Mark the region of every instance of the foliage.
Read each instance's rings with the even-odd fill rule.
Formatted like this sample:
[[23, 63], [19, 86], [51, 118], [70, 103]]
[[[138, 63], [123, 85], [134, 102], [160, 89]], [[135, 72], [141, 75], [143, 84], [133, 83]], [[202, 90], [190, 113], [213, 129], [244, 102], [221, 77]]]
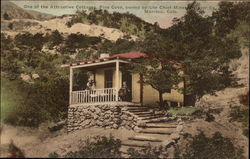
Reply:
[[181, 108], [176, 108], [178, 109], [174, 108], [170, 108], [168, 111], [168, 113], [170, 113], [174, 115], [188, 114], [192, 114], [198, 110], [200, 109], [193, 107], [183, 107]]
[[84, 11], [78, 11], [74, 17], [67, 23], [68, 27], [70, 27], [76, 23], [81, 23], [92, 24], [101, 25], [118, 29], [124, 32], [127, 32], [133, 35], [136, 35], [143, 38], [145, 37], [146, 33], [153, 32], [154, 32], [156, 28], [160, 30], [159, 26], [156, 26], [146, 22], [140, 18], [135, 16], [135, 15], [128, 13], [121, 13], [117, 12], [109, 13], [108, 11], [104, 10], [93, 10], [88, 14]]
[[[224, 36], [220, 36], [216, 31], [214, 23], [219, 23], [219, 19], [204, 16], [204, 11], [201, 10], [197, 2], [193, 2], [188, 5], [185, 15], [181, 18], [174, 20], [174, 25], [172, 26], [166, 31], [165, 36], [171, 39], [172, 43], [172, 47], [169, 51], [175, 60], [179, 61], [184, 64], [184, 70], [186, 85], [185, 90], [185, 94], [194, 96], [197, 99], [201, 98], [204, 94], [213, 94], [217, 91], [222, 89], [226, 87], [235, 85], [237, 79], [234, 76], [230, 70], [228, 64], [230, 60], [241, 57], [240, 49], [237, 38], [230, 37]], [[225, 18], [229, 15], [221, 15], [221, 18]]]
[[62, 43], [64, 38], [63, 37], [59, 32], [60, 31], [56, 30], [54, 31], [49, 35], [47, 35], [48, 40], [47, 45], [48, 43], [48, 48], [52, 49], [53, 47], [58, 45]]
[[230, 120], [231, 122], [235, 121], [240, 122], [242, 123], [244, 127], [248, 127], [249, 123], [249, 109], [247, 108], [242, 108], [239, 106], [233, 106], [235, 107], [231, 107], [231, 111], [230, 116], [229, 114]]
[[101, 42], [101, 38], [99, 37], [90, 37], [86, 35], [81, 34], [77, 34], [73, 33], [67, 36], [69, 37], [66, 38], [64, 46], [59, 50], [63, 53], [75, 53], [76, 51], [76, 49], [85, 49], [89, 47], [97, 44]]
[[[95, 136], [95, 137], [91, 139], [87, 139], [79, 149], [78, 151], [74, 152], [69, 152], [65, 155], [62, 157], [67, 158], [121, 158], [121, 154], [120, 150], [119, 150], [121, 146], [121, 142], [119, 139], [115, 139], [111, 134], [109, 137], [103, 136]], [[55, 152], [48, 155], [51, 157], [61, 157], [56, 153]]]
[[163, 149], [163, 147], [154, 147], [150, 145], [147, 146], [141, 149], [137, 150], [133, 148], [129, 148], [127, 151], [127, 152], [129, 156], [129, 158], [158, 158], [162, 155]]
[[243, 159], [243, 151], [241, 148], [235, 147], [230, 139], [222, 136], [219, 132], [214, 133], [212, 137], [211, 138], [204, 136], [206, 135], [202, 132], [201, 131], [198, 135], [194, 136], [192, 141], [186, 146], [186, 149], [183, 155], [183, 158], [188, 158], [199, 159], [203, 158], [212, 159], [218, 158], [223, 159], [229, 159], [227, 158], [234, 159]]
[[81, 50], [77, 53], [76, 58], [76, 60], [81, 61], [85, 61], [91, 59], [96, 59], [96, 57], [94, 51], [95, 50]]
[[174, 158], [180, 158], [181, 151], [180, 150], [178, 146], [179, 145], [175, 146], [174, 147]]
[[238, 26], [240, 22], [247, 22], [249, 26], [250, 22], [250, 14], [249, 12], [250, 8], [250, 4], [247, 2], [236, 2], [238, 3], [230, 2], [220, 2], [219, 5], [219, 10], [213, 12], [212, 18], [216, 21], [215, 27], [216, 29], [215, 30], [216, 34], [220, 36], [224, 36], [229, 33], [233, 30]]
[[11, 20], [11, 17], [6, 13], [3, 14], [3, 19], [6, 20]]
[[89, 75], [88, 73], [90, 73], [85, 71], [87, 70], [80, 69], [76, 69], [75, 71], [74, 69], [74, 74], [73, 78], [75, 79], [73, 82], [73, 90], [85, 90], [87, 86], [86, 85], [88, 81]]
[[214, 121], [215, 119], [215, 117], [211, 114], [207, 112], [206, 111], [206, 116], [205, 121], [210, 122]]
[[111, 54], [122, 53], [134, 51], [137, 51], [138, 50], [138, 46], [137, 42], [134, 41], [129, 38], [131, 37], [126, 37], [125, 35], [125, 37], [117, 39], [116, 41], [111, 48], [110, 52]]
[[[5, 74], [1, 84], [3, 95], [1, 98], [1, 109], [7, 112], [4, 117], [4, 122], [15, 125], [19, 125], [36, 127], [41, 123], [47, 121], [57, 121], [67, 116], [68, 94], [68, 79], [65, 70], [59, 69], [57, 67], [69, 60], [69, 58], [63, 56], [55, 55], [39, 51], [39, 49], [34, 48], [21, 39], [22, 35], [20, 34], [18, 38], [10, 39], [9, 44], [12, 45], [16, 45], [21, 48], [3, 48], [1, 55], [1, 69]], [[20, 80], [20, 73], [24, 73], [30, 77], [34, 74], [38, 74], [39, 78], [35, 79], [31, 79], [30, 83]], [[26, 34], [23, 36], [34, 37], [32, 34]], [[40, 35], [34, 36], [39, 38]], [[23, 47], [24, 44], [28, 46]]]
[[[6, 78], [1, 78], [1, 118], [1, 122], [7, 117], [9, 116], [11, 112], [15, 111], [17, 105], [26, 97], [27, 93], [27, 92], [22, 90], [23, 85], [24, 83], [20, 80], [10, 80]], [[16, 100], [11, 100], [11, 99], [15, 99]]]
[[52, 153], [50, 153], [48, 157], [49, 158], [59, 158], [60, 157], [58, 153], [54, 152]]
[[246, 106], [248, 106], [249, 102], [249, 92], [245, 93], [247, 94], [243, 94], [239, 96], [240, 100], [240, 103]]
[[249, 48], [250, 46], [250, 42], [249, 44], [250, 39], [250, 35], [249, 37], [250, 32], [249, 23], [244, 21], [240, 21], [236, 28], [230, 32], [227, 36], [228, 37], [232, 39], [236, 38], [237, 39], [239, 43], [241, 48]]
[[243, 135], [244, 135], [249, 138], [249, 128], [247, 128], [243, 130]]
[[[16, 96], [19, 101], [14, 103], [16, 105], [10, 106], [12, 107], [6, 115], [3, 122], [15, 125], [20, 125], [25, 126], [36, 127], [43, 122], [48, 121], [57, 121], [67, 117], [68, 89], [68, 81], [59, 78], [43, 82], [37, 81], [33, 84], [29, 84], [25, 82], [20, 81], [17, 88], [12, 88], [12, 92], [6, 91], [2, 94], [9, 94], [2, 102], [0, 106], [9, 108], [12, 101]], [[8, 85], [5, 84], [2, 86], [7, 87], [8, 89]], [[5, 103], [7, 105], [1, 105]], [[13, 92], [17, 91], [17, 93]]]
[[9, 158], [24, 158], [25, 156], [23, 151], [13, 143], [13, 140], [11, 140], [11, 142], [8, 146], [8, 150], [10, 154]]
[[46, 42], [46, 38], [44, 37], [42, 33], [38, 33], [34, 34], [34, 35], [28, 32], [24, 33], [20, 33], [16, 35], [14, 39], [14, 43], [17, 47], [22, 48], [31, 48], [37, 50], [41, 50], [43, 46]]
[[223, 110], [223, 108], [209, 108], [207, 112], [213, 114], [220, 114]]
[[13, 39], [9, 36], [1, 32], [1, 52], [3, 50], [7, 50], [13, 48], [13, 42], [12, 44]]

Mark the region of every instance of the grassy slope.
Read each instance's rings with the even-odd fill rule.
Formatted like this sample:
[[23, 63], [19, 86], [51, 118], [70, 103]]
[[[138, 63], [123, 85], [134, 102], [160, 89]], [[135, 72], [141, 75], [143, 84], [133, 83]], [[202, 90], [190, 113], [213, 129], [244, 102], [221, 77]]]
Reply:
[[2, 122], [7, 115], [11, 112], [14, 111], [17, 106], [24, 101], [25, 97], [27, 96], [27, 92], [22, 88], [22, 82], [18, 80], [12, 80], [12, 81], [6, 78], [1, 78], [1, 118], [0, 116], [1, 122]]

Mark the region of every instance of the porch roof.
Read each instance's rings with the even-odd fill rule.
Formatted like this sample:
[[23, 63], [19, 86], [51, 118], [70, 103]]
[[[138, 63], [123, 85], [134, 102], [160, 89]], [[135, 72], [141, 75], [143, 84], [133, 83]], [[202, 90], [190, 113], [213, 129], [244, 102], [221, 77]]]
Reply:
[[145, 58], [151, 58], [163, 61], [181, 66], [183, 66], [184, 65], [179, 62], [175, 61], [166, 59], [167, 58], [159, 58], [153, 57], [141, 52], [137, 51], [135, 52], [123, 53], [119, 54], [115, 54], [111, 56], [97, 59], [92, 59], [83, 61], [79, 61], [71, 63], [61, 65], [61, 67], [68, 67], [80, 65], [87, 65], [92, 64], [92, 66], [96, 66], [95, 65], [94, 63], [99, 64], [104, 63], [108, 61], [119, 59], [121, 60], [120, 62], [128, 63], [130, 61], [134, 59]]

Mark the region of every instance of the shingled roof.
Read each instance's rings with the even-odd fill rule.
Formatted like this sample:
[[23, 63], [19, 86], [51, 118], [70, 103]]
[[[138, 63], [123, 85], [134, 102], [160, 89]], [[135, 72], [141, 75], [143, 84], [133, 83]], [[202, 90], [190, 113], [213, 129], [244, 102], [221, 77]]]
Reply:
[[110, 60], [117, 59], [123, 59], [128, 60], [144, 58], [148, 58], [157, 59], [163, 61], [164, 61], [181, 66], [183, 66], [183, 64], [179, 62], [173, 60], [169, 60], [165, 58], [159, 58], [153, 57], [144, 53], [137, 51], [135, 52], [123, 53], [119, 54], [115, 54], [111, 56], [103, 58], [96, 59], [92, 59], [88, 60], [75, 62], [67, 64], [62, 65], [65, 67], [67, 67], [76, 65], [80, 65], [85, 64], [98, 62]]

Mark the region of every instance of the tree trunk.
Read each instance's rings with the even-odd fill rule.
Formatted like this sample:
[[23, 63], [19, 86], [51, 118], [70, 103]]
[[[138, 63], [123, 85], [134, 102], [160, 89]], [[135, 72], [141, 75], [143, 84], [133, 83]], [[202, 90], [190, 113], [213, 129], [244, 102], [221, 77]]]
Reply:
[[185, 76], [184, 74], [183, 81], [184, 84], [183, 89], [183, 98], [184, 96], [183, 102], [183, 106], [187, 106], [187, 101], [186, 97], [187, 99], [186, 94], [186, 81]]
[[160, 109], [164, 109], [163, 100], [163, 93], [159, 91], [159, 100], [160, 104], [159, 102], [160, 106]]

